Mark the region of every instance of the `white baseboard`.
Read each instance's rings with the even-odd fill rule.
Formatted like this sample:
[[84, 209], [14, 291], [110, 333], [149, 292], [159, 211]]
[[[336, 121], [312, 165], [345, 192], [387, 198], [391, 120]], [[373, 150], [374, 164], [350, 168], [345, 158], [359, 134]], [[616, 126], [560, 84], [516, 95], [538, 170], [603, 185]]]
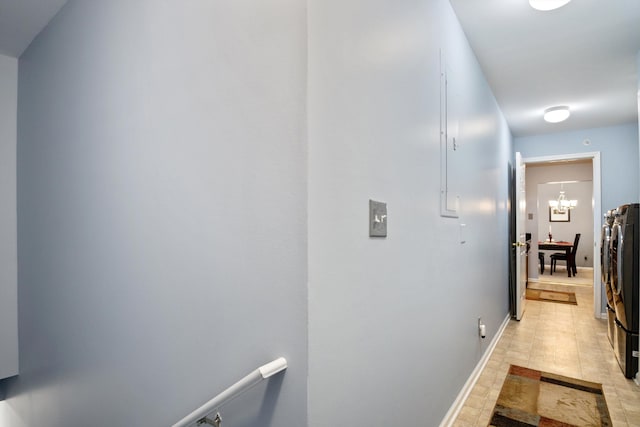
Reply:
[[439, 427], [451, 427], [460, 412], [479, 377], [489, 360], [507, 325], [511, 318], [511, 314], [508, 314], [501, 325], [485, 352], [461, 390], [456, 399], [443, 419]]

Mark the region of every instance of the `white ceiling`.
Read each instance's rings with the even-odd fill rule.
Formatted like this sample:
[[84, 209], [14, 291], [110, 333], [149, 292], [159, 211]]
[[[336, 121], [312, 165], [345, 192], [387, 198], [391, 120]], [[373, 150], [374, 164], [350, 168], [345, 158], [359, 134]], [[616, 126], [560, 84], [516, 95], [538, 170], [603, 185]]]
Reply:
[[[640, 50], [640, 0], [574, 0], [564, 7], [550, 12], [540, 12], [532, 9], [526, 0], [450, 0], [514, 135], [521, 136], [620, 124], [637, 121], [638, 74], [636, 56]], [[68, 0], [0, 0], [0, 54], [18, 57]], [[556, 105], [569, 105], [573, 114], [565, 123], [547, 124], [541, 118], [543, 109]]]
[[[637, 121], [638, 109], [638, 76], [636, 59], [640, 48], [640, 0], [574, 0], [556, 11], [542, 12], [532, 9], [526, 0], [450, 0], [510, 127], [514, 137], [613, 125]], [[542, 119], [543, 109], [556, 105], [569, 105], [573, 113], [565, 123], [546, 124]]]
[[37, 35], [47, 24], [66, 2], [68, 0], [0, 0], [0, 54], [13, 57], [19, 57]]

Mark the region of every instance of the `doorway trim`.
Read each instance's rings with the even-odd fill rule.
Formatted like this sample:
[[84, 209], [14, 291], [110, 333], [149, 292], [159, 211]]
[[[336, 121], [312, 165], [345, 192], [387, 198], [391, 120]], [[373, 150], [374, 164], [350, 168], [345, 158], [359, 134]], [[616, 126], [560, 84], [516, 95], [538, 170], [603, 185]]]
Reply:
[[579, 153], [532, 157], [527, 157], [522, 159], [524, 164], [561, 162], [566, 161], [592, 159], [593, 197], [592, 203], [593, 211], [593, 262], [593, 287], [594, 317], [600, 319], [605, 317], [607, 313], [602, 313], [602, 293], [601, 286], [597, 286], [600, 282], [600, 265], [598, 260], [600, 259], [599, 247], [600, 227], [602, 215], [601, 196], [601, 167], [600, 152], [587, 152], [583, 153]]

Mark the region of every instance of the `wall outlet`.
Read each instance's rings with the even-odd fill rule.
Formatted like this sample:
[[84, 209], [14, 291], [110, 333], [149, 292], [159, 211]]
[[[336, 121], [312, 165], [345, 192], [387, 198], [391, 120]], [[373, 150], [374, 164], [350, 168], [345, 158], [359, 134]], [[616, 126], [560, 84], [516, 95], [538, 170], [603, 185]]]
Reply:
[[486, 325], [483, 323], [481, 318], [478, 318], [478, 332], [480, 336], [480, 337], [484, 339], [486, 336]]

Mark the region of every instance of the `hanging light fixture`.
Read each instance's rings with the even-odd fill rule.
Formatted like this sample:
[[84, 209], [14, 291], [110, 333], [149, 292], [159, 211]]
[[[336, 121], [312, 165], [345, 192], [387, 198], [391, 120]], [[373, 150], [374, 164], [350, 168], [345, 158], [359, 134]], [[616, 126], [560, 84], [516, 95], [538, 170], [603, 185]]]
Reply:
[[529, 0], [530, 6], [537, 10], [544, 11], [548, 11], [556, 9], [561, 7], [565, 5], [572, 0]]
[[577, 200], [573, 199], [567, 199], [561, 183], [561, 187], [558, 198], [555, 200], [549, 200], [549, 206], [555, 210], [559, 213], [563, 213], [567, 211], [576, 207], [577, 205]]

